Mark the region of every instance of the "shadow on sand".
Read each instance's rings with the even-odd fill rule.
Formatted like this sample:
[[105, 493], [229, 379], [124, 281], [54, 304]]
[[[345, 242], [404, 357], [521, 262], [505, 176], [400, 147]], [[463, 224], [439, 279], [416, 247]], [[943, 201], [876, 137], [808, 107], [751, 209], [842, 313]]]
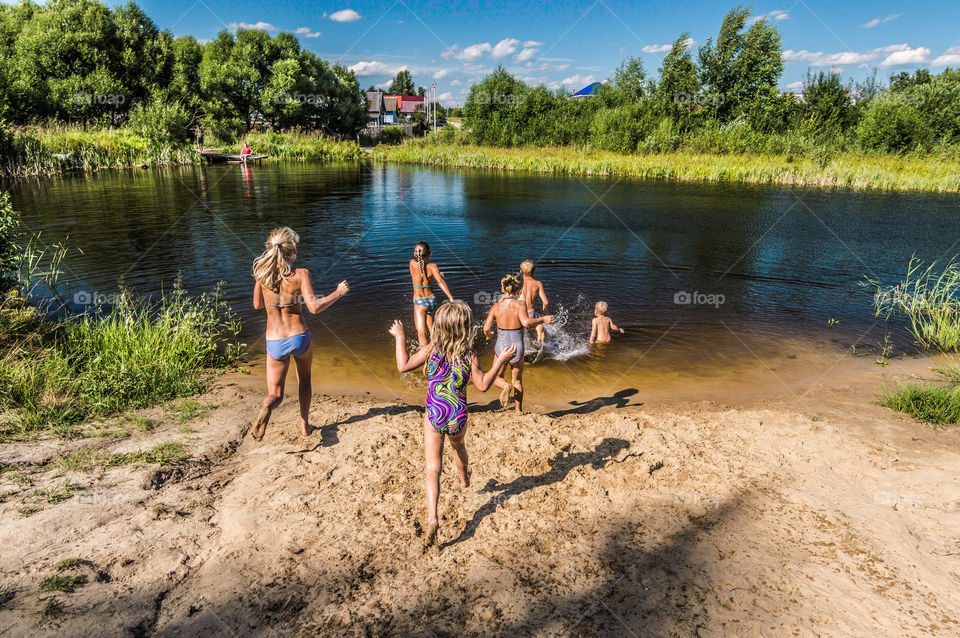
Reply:
[[589, 465], [594, 469], [601, 469], [622, 451], [629, 448], [629, 442], [623, 439], [606, 438], [593, 450], [585, 452], [569, 453], [569, 446], [565, 447], [547, 462], [552, 468], [540, 475], [530, 476], [521, 476], [508, 483], [500, 484], [494, 479], [490, 479], [480, 492], [494, 494], [478, 509], [457, 538], [442, 544], [441, 549], [472, 538], [481, 522], [511, 497], [516, 496], [534, 488], [546, 486], [564, 480], [569, 473], [577, 467]]
[[402, 405], [395, 405], [372, 407], [365, 414], [355, 415], [334, 423], [324, 425], [318, 428], [321, 435], [321, 441], [311, 448], [287, 452], [287, 454], [301, 454], [315, 451], [323, 447], [329, 447], [339, 443], [339, 427], [345, 425], [363, 421], [380, 416], [389, 415], [397, 415], [422, 410], [418, 407], [413, 405]]
[[[545, 414], [547, 416], [555, 418], [568, 415], [580, 415], [592, 413], [604, 407], [611, 406], [617, 409], [621, 409], [630, 405], [629, 397], [638, 394], [639, 390], [632, 388], [621, 390], [608, 397], [599, 397], [583, 402], [571, 401], [569, 404], [574, 407], [568, 409], [555, 411]], [[642, 403], [635, 403], [634, 406], [642, 405]]]

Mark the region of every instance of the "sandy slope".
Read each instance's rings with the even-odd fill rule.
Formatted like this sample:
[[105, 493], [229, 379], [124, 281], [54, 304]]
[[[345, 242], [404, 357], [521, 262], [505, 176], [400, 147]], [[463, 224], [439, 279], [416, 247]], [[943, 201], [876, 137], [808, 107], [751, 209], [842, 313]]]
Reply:
[[[30, 488], [4, 483], [0, 490], [46, 489], [69, 478], [82, 488], [76, 498], [21, 519], [16, 495], [0, 504], [0, 590], [13, 594], [0, 610], [0, 633], [5, 635], [256, 636], [371, 635], [781, 636], [954, 636], [960, 633], [960, 435], [926, 428], [868, 403], [881, 373], [845, 388], [818, 388], [803, 398], [733, 407], [714, 404], [644, 405], [619, 409], [589, 405], [555, 417], [475, 410], [467, 443], [475, 466], [473, 487], [460, 489], [448, 455], [442, 482], [440, 548], [422, 552], [421, 407], [330, 397], [315, 401], [314, 424], [325, 426], [305, 443], [294, 433], [295, 402], [285, 401], [261, 445], [244, 436], [259, 398], [252, 378], [227, 379], [202, 401], [222, 406], [183, 434], [171, 422], [155, 432], [110, 444], [117, 450], [145, 449], [164, 439], [186, 441], [194, 458], [180, 468], [128, 467], [67, 477], [35, 472]], [[53, 621], [36, 616], [38, 583], [62, 557], [81, 557], [89, 582], [71, 594], [54, 594], [66, 611]], [[39, 463], [62, 451], [63, 443], [0, 447], [3, 463]], [[158, 502], [170, 511], [157, 516]]]

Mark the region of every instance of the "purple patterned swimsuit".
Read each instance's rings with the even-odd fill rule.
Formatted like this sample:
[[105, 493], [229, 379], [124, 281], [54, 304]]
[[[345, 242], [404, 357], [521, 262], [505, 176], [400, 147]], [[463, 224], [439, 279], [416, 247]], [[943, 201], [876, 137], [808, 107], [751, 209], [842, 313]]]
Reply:
[[465, 427], [467, 420], [466, 386], [470, 379], [471, 365], [466, 355], [462, 355], [452, 362], [448, 361], [440, 352], [434, 351], [427, 363], [428, 390], [426, 402], [427, 416], [432, 427], [439, 433], [450, 435], [456, 435]]

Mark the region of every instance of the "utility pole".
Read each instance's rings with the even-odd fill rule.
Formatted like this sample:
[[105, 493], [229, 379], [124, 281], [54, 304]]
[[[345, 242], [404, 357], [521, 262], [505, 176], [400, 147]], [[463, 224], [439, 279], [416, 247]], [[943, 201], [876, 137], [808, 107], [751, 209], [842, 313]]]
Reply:
[[436, 135], [437, 129], [436, 106], [437, 94], [437, 85], [435, 79], [432, 86], [433, 92], [433, 105], [432, 103], [433, 111], [433, 130]]

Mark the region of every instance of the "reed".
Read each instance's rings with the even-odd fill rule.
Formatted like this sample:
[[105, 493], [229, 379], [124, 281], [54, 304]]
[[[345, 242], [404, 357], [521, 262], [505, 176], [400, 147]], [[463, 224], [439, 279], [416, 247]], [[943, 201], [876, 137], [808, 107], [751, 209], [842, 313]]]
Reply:
[[241, 141], [248, 142], [256, 154], [265, 154], [275, 159], [300, 161], [305, 160], [343, 160], [358, 159], [364, 156], [357, 141], [338, 141], [315, 132], [293, 130], [282, 132], [250, 132]]
[[[929, 158], [877, 155], [795, 156], [791, 154], [729, 153], [722, 154], [699, 151], [683, 151], [622, 154], [589, 148], [551, 147], [496, 148], [428, 140], [411, 140], [399, 146], [377, 146], [372, 156], [375, 160], [382, 161], [497, 170], [592, 176], [625, 177], [687, 181], [735, 182], [863, 189], [960, 192], [960, 164], [955, 157]], [[784, 148], [790, 147], [785, 139]]]
[[21, 301], [8, 299], [0, 310], [0, 439], [23, 438], [47, 431], [66, 436], [75, 434], [75, 426], [86, 419], [113, 414], [204, 391], [215, 370], [235, 364], [241, 355], [240, 323], [223, 300], [219, 288], [198, 297], [189, 297], [178, 282], [171, 291], [152, 302], [125, 290], [116, 305], [102, 312], [70, 317], [49, 318]]
[[935, 261], [928, 265], [912, 256], [902, 281], [891, 287], [881, 286], [878, 282], [868, 279], [867, 284], [875, 287], [874, 308], [877, 317], [903, 316], [907, 319], [911, 332], [923, 348], [954, 352], [960, 350], [960, 265], [956, 256], [940, 269]]
[[940, 426], [960, 424], [960, 386], [945, 373], [948, 383], [937, 383], [917, 384], [919, 383], [899, 384], [882, 391], [878, 399], [879, 405], [901, 412], [909, 414], [918, 420]]

